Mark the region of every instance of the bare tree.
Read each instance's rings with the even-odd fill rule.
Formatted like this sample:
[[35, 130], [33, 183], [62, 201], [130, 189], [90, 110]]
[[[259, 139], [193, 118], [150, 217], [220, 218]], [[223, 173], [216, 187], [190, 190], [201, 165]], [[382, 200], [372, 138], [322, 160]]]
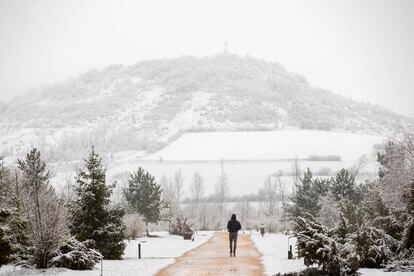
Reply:
[[286, 201], [287, 191], [287, 183], [283, 181], [282, 180], [281, 178], [283, 174], [283, 171], [280, 170], [273, 174], [273, 176], [275, 179], [275, 183], [277, 191], [280, 196], [283, 205]]
[[[283, 172], [279, 171], [275, 174], [276, 183], [278, 192], [281, 198], [282, 208], [282, 214], [278, 213], [281, 221], [284, 222], [284, 228], [287, 229], [287, 221], [285, 217], [286, 198], [287, 190], [287, 183], [281, 180], [282, 173]], [[279, 211], [279, 207], [278, 205], [278, 209]]]
[[202, 202], [200, 218], [200, 225], [202, 225], [201, 229], [207, 229], [207, 202], [205, 201], [203, 202]]
[[378, 191], [387, 205], [395, 209], [403, 209], [405, 206], [404, 200], [400, 200], [404, 198], [404, 194], [411, 190], [410, 185], [414, 179], [414, 135], [407, 132], [404, 132], [400, 137], [385, 144], [384, 147], [383, 152], [378, 155], [381, 164], [380, 173], [380, 181], [376, 187]]
[[368, 156], [365, 154], [360, 156], [356, 164], [349, 169], [349, 170], [356, 180], [359, 175], [362, 169], [363, 169], [368, 165], [369, 161]]
[[28, 153], [25, 160], [18, 160], [18, 166], [22, 173], [22, 200], [21, 205], [25, 216], [29, 222], [29, 226], [30, 240], [34, 247], [34, 257], [37, 268], [47, 268], [51, 253], [58, 248], [59, 244], [68, 232], [66, 221], [66, 212], [63, 202], [59, 200], [54, 189], [49, 182], [49, 172], [46, 168], [46, 163], [41, 158], [40, 153], [37, 149], [33, 149], [30, 153]]
[[173, 177], [172, 182], [174, 186], [176, 197], [177, 211], [179, 211], [179, 205], [183, 196], [183, 184], [184, 180], [182, 176], [181, 169], [180, 169], [175, 172]]
[[404, 129], [402, 134], [403, 138], [401, 140], [403, 141], [399, 141], [400, 146], [404, 149], [407, 165], [410, 169], [409, 172], [410, 176], [408, 177], [414, 178], [414, 134], [409, 132], [405, 129]]
[[199, 216], [199, 208], [200, 202], [202, 198], [204, 195], [204, 188], [203, 179], [200, 173], [199, 172], [195, 172], [193, 176], [193, 177], [190, 188], [192, 208], [191, 209], [191, 217], [195, 218], [194, 217], [194, 215]]
[[228, 190], [228, 181], [225, 172], [222, 172], [222, 173], [217, 179], [215, 187], [215, 194], [216, 202], [218, 203], [219, 213], [219, 217], [221, 218], [223, 214], [224, 207], [224, 203], [229, 191]]
[[162, 191], [162, 199], [164, 206], [164, 210], [167, 210], [166, 211], [163, 216], [165, 221], [168, 221], [169, 225], [169, 230], [171, 230], [171, 222], [173, 217], [177, 215], [177, 201], [175, 188], [171, 180], [170, 182], [164, 174], [160, 181], [160, 183]]
[[199, 203], [202, 198], [204, 194], [204, 187], [203, 178], [199, 172], [195, 172], [193, 176], [193, 177], [190, 189], [191, 194], [192, 198], [195, 203]]
[[265, 210], [266, 216], [271, 217], [275, 216], [276, 199], [277, 195], [276, 186], [271, 175], [267, 175], [265, 179], [263, 184], [264, 188], [264, 193], [266, 205]]
[[65, 178], [65, 184], [61, 187], [60, 192], [60, 198], [67, 203], [71, 202], [71, 201], [73, 197], [73, 188], [74, 184], [73, 181], [73, 177], [69, 175], [66, 175]]
[[236, 214], [236, 212], [240, 214], [240, 218], [244, 225], [244, 229], [248, 230], [252, 228], [254, 224], [254, 220], [252, 220], [251, 216], [254, 212], [253, 208], [248, 200], [243, 200], [241, 201], [236, 203], [234, 207], [233, 206], [233, 210]]
[[296, 194], [296, 189], [300, 182], [301, 171], [299, 161], [297, 155], [294, 160], [294, 162], [292, 168], [292, 174], [293, 180], [292, 193], [295, 194]]
[[138, 236], [140, 233], [144, 232], [145, 228], [145, 225], [144, 225], [142, 216], [136, 213], [131, 213], [133, 214], [127, 214], [123, 217], [123, 221], [126, 226], [126, 234], [128, 238], [135, 240]]

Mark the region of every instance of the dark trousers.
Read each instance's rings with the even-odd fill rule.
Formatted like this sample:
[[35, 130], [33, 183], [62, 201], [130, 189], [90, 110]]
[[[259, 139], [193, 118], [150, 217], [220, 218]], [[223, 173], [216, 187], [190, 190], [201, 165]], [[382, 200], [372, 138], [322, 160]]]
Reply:
[[236, 251], [237, 243], [237, 239], [238, 233], [236, 232], [229, 232], [229, 241], [230, 249], [230, 253], [235, 253]]

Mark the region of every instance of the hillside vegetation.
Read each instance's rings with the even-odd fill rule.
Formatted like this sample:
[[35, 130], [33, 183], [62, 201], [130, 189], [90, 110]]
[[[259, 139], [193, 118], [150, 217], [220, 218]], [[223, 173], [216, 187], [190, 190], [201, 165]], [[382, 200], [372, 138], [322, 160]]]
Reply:
[[18, 155], [27, 150], [27, 146], [33, 145], [38, 147], [52, 160], [77, 160], [92, 142], [105, 153], [131, 150], [153, 152], [160, 149], [187, 131], [245, 130], [271, 130], [289, 128], [336, 130], [374, 134], [383, 134], [401, 126], [412, 127], [413, 119], [401, 116], [381, 107], [354, 101], [312, 86], [301, 76], [289, 72], [281, 65], [249, 57], [241, 57], [226, 53], [206, 58], [186, 57], [145, 61], [130, 66], [112, 65], [100, 71], [92, 70], [62, 83], [33, 89], [24, 96], [0, 107], [0, 153], [7, 156]]

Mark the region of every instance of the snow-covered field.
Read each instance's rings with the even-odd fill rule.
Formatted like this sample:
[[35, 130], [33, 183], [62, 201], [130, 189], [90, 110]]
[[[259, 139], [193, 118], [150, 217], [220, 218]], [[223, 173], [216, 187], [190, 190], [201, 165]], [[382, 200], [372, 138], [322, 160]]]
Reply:
[[[303, 262], [303, 259], [297, 259], [289, 260], [287, 255], [288, 253], [288, 248], [289, 244], [293, 244], [292, 248], [295, 250], [295, 238], [291, 238], [288, 244], [288, 236], [283, 234], [267, 233], [262, 237], [258, 232], [252, 233], [252, 238], [258, 250], [262, 255], [262, 261], [266, 275], [270, 276], [279, 273], [283, 273], [299, 271], [306, 268]], [[385, 272], [379, 269], [360, 269], [361, 276], [407, 276], [414, 275], [414, 272]], [[296, 255], [295, 251], [294, 251], [294, 255]]]
[[[196, 236], [194, 242], [185, 240], [180, 236], [170, 235], [166, 232], [150, 233], [160, 237], [143, 238], [136, 240], [126, 241], [127, 246], [122, 260], [104, 260], [103, 265], [103, 275], [108, 276], [129, 276], [133, 275], [148, 276], [153, 275], [162, 268], [174, 262], [174, 258], [182, 255], [186, 252], [204, 243], [212, 236], [213, 232], [205, 231], [200, 231]], [[66, 276], [99, 276], [101, 264], [98, 264], [95, 270], [85, 271], [76, 271], [65, 269], [29, 270], [17, 270], [12, 266], [6, 266], [0, 267], [0, 275], [8, 275], [12, 276], [23, 275], [43, 276], [47, 275]], [[141, 243], [141, 255], [142, 259], [138, 259], [138, 243]]]
[[337, 155], [341, 156], [343, 160], [356, 160], [362, 155], [371, 151], [374, 145], [382, 142], [384, 137], [369, 135], [357, 134], [341, 132], [308, 130], [281, 130], [279, 131], [251, 131], [187, 133], [163, 149], [144, 158], [154, 160], [165, 160], [196, 161], [219, 160], [223, 158], [227, 160], [278, 160], [298, 158], [306, 158], [311, 155]]
[[[132, 161], [124, 163], [114, 164], [108, 167], [108, 176], [113, 177], [113, 180], [119, 180], [116, 175], [125, 172], [129, 174], [140, 166], [151, 174], [155, 176], [158, 181], [165, 175], [168, 178], [172, 177], [176, 171], [180, 170], [184, 181], [184, 187], [185, 193], [189, 191], [189, 187], [194, 173], [199, 172], [202, 176], [204, 181], [205, 191], [207, 195], [213, 193], [217, 179], [221, 172], [221, 163], [219, 160], [215, 161], [166, 161], [139, 160], [141, 161]], [[223, 167], [227, 177], [229, 192], [232, 195], [244, 195], [252, 193], [255, 194], [262, 186], [267, 175], [282, 170], [287, 174], [291, 174], [294, 161], [290, 160], [270, 161], [230, 161], [224, 160]], [[356, 163], [348, 161], [300, 161], [299, 165], [301, 172], [309, 167], [314, 173], [324, 168], [329, 168], [333, 174], [342, 168], [351, 168]], [[287, 190], [290, 194], [292, 190], [293, 179], [292, 176], [281, 176], [281, 180], [287, 184]], [[365, 171], [375, 174], [376, 170], [375, 166], [365, 167]], [[117, 182], [122, 184], [122, 180]]]

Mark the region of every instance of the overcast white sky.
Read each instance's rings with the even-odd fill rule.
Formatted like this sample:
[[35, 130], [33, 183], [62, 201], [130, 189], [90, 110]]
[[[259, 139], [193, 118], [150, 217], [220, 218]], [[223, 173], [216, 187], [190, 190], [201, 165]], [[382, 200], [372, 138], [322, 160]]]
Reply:
[[271, 61], [277, 61], [286, 66], [288, 70], [302, 74], [315, 85], [352, 98], [379, 104], [403, 114], [414, 114], [414, 0], [367, 0], [319, 1], [299, 0], [273, 1], [211, 0], [206, 1], [186, 0], [110, 1], [58, 0], [42, 1], [0, 0], [0, 100], [7, 101], [15, 95], [25, 92], [31, 86], [61, 81], [92, 68], [102, 68], [114, 63], [131, 64], [141, 60], [186, 55], [207, 56], [222, 52], [226, 40], [229, 44], [229, 52], [241, 55], [247, 54]]

